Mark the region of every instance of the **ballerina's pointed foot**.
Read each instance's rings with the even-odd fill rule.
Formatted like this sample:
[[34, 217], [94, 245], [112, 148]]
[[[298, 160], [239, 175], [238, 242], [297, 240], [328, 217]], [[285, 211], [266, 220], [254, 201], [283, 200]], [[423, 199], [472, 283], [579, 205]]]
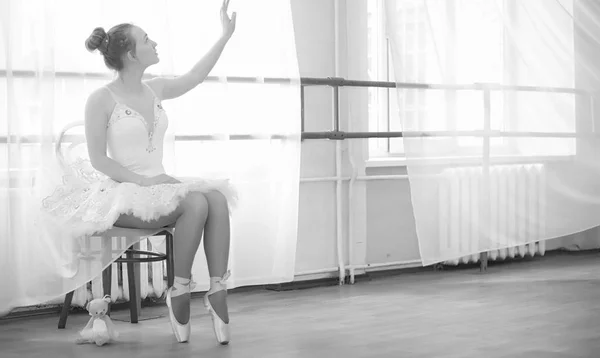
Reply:
[[230, 277], [230, 273], [228, 270], [223, 277], [211, 277], [211, 285], [210, 290], [204, 295], [204, 304], [206, 308], [211, 316], [215, 335], [217, 342], [223, 345], [228, 344], [230, 340], [229, 319], [226, 300], [227, 293], [226, 280]]
[[[195, 284], [192, 279], [186, 279], [179, 277], [175, 277], [174, 285], [167, 290], [166, 297], [166, 302], [168, 307], [170, 320], [172, 329], [177, 341], [181, 343], [188, 342], [191, 334], [191, 314], [189, 313], [190, 297], [190, 291], [194, 288]], [[181, 317], [183, 312], [188, 312], [184, 315], [185, 319]], [[184, 304], [184, 308], [180, 306]]]

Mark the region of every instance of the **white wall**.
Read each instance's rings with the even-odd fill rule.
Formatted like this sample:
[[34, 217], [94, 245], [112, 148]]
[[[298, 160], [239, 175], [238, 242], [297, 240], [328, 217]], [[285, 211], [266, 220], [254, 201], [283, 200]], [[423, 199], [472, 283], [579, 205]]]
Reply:
[[[361, 29], [366, 25], [366, 0], [340, 1], [338, 13], [340, 25], [338, 29], [339, 60], [336, 74], [336, 41], [334, 0], [291, 0], [300, 73], [301, 77], [332, 77], [337, 75], [347, 79], [366, 80], [366, 31]], [[352, 236], [354, 251], [352, 259], [354, 264], [406, 263], [398, 266], [418, 266], [420, 257], [410, 197], [409, 181], [401, 179], [357, 183], [352, 206], [354, 210]], [[335, 269], [337, 264], [336, 241], [335, 182], [301, 183], [298, 241], [296, 261], [297, 280], [315, 277], [302, 273]], [[302, 159], [301, 178], [335, 177], [335, 142], [323, 140], [306, 140], [302, 146]], [[332, 89], [327, 87], [309, 87], [305, 94], [305, 131], [332, 131]], [[342, 97], [340, 106], [342, 130], [367, 131], [366, 90], [342, 88]], [[349, 153], [356, 163], [359, 175], [406, 174], [404, 167], [364, 168], [366, 140], [347, 140], [342, 142], [344, 175], [348, 176], [351, 172], [348, 165]], [[597, 229], [587, 232], [548, 242], [547, 248], [591, 249], [600, 247], [600, 236]], [[348, 240], [348, 213], [344, 208], [342, 224], [344, 241]], [[343, 186], [343, 206], [348, 205], [348, 186], [346, 181]], [[345, 262], [348, 262], [348, 245], [343, 250]]]
[[[365, 1], [339, 2], [339, 58], [337, 72], [335, 51], [336, 45], [334, 0], [292, 0], [292, 8], [300, 73], [302, 77], [329, 77], [338, 76], [350, 79], [367, 79], [366, 58], [362, 52], [366, 49], [366, 31], [360, 30], [366, 23]], [[363, 183], [359, 182], [355, 185], [353, 206], [354, 210], [352, 234], [353, 244], [353, 263], [360, 264], [419, 260], [419, 256], [414, 223], [409, 198], [408, 184], [405, 180]], [[336, 199], [335, 182], [301, 183], [298, 246], [296, 268], [297, 274], [337, 267], [336, 245]], [[323, 140], [306, 140], [302, 146], [302, 178], [335, 177], [335, 142]], [[326, 131], [332, 129], [332, 89], [327, 87], [309, 87], [305, 93], [305, 131]], [[366, 89], [341, 89], [341, 130], [367, 130]], [[350, 176], [348, 149], [350, 149], [361, 174], [378, 174], [382, 169], [367, 170], [364, 165], [366, 141], [362, 140], [342, 141], [344, 176]], [[348, 182], [343, 183], [343, 207], [342, 225], [344, 241], [348, 240], [348, 213], [345, 208], [348, 204]], [[348, 262], [348, 246], [344, 245], [344, 260]]]

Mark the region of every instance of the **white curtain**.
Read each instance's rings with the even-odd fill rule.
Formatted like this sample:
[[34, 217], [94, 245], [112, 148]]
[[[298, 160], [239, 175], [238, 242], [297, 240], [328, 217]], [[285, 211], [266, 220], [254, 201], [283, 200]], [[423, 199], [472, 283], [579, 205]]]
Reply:
[[[387, 33], [391, 47], [397, 90], [398, 108], [402, 123], [413, 207], [421, 255], [424, 265], [466, 257], [484, 252], [518, 248], [594, 228], [600, 224], [600, 166], [598, 126], [600, 115], [596, 93], [600, 87], [600, 3], [591, 0], [386, 0]], [[405, 83], [420, 84], [409, 89]]]
[[[143, 28], [158, 45], [161, 62], [148, 70], [153, 75], [178, 75], [188, 70], [201, 58], [220, 35], [220, 0], [137, 1], [96, 0], [92, 1], [2, 0], [0, 6], [0, 284], [0, 310], [5, 312], [14, 307], [60, 301], [70, 287], [55, 289], [36, 278], [37, 261], [47, 263], [48, 259], [38, 257], [44, 244], [28, 233], [31, 218], [28, 205], [44, 178], [35, 173], [54, 159], [53, 145], [57, 135], [66, 124], [82, 120], [86, 98], [95, 89], [111, 80], [114, 76], [105, 67], [100, 55], [87, 52], [83, 43], [94, 28], [100, 25], [106, 29], [121, 22], [130, 22]], [[299, 78], [290, 5], [288, 1], [262, 0], [249, 2], [231, 2], [229, 9], [238, 13], [236, 32], [210, 76], [219, 80], [209, 79], [184, 97], [163, 103], [170, 120], [165, 156], [166, 167], [176, 176], [197, 177], [218, 175], [228, 177], [239, 191], [239, 202], [232, 218], [232, 240], [230, 262], [232, 274], [229, 287], [285, 282], [293, 279], [295, 262], [300, 158], [300, 105]], [[208, 289], [209, 283], [204, 253], [200, 249], [192, 272], [199, 291]], [[84, 289], [83, 302], [93, 294]], [[231, 77], [246, 77], [250, 79], [241, 82]], [[281, 78], [280, 82], [271, 82], [268, 78]]]

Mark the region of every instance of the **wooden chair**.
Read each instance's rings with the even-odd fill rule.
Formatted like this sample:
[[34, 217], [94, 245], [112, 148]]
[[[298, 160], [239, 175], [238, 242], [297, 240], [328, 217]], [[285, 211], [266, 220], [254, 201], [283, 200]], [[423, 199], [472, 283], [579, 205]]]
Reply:
[[[104, 254], [112, 253], [112, 238], [115, 237], [119, 238], [123, 237], [132, 238], [146, 238], [152, 236], [160, 236], [164, 235], [166, 238], [166, 254], [146, 251], [136, 250], [131, 246], [125, 252], [125, 257], [121, 256], [114, 261], [114, 263], [125, 263], [127, 266], [130, 312], [130, 319], [131, 323], [138, 323], [139, 314], [138, 307], [139, 298], [137, 294], [135, 271], [134, 265], [142, 263], [148, 263], [160, 261], [166, 261], [167, 281], [167, 287], [172, 287], [174, 279], [173, 244], [173, 227], [168, 227], [157, 229], [131, 229], [114, 227], [106, 231], [93, 236], [103, 238], [107, 243], [103, 249]], [[64, 163], [64, 157], [62, 149], [64, 142], [67, 137], [66, 133], [73, 128], [83, 125], [83, 122], [76, 122], [66, 126], [61, 132], [56, 143], [55, 148], [56, 153], [59, 160]], [[70, 291], [65, 297], [64, 304], [61, 310], [58, 325], [59, 330], [65, 328], [67, 319], [74, 293], [74, 291]], [[112, 265], [110, 265], [103, 271], [102, 279], [104, 294], [110, 294], [112, 282]], [[83, 135], [69, 137], [71, 138], [69, 150], [86, 142]]]

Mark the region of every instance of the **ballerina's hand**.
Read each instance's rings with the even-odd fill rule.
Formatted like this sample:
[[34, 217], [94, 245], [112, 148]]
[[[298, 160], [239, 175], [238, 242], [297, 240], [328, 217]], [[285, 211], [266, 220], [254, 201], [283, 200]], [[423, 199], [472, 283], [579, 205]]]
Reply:
[[142, 181], [141, 186], [150, 186], [162, 184], [174, 184], [181, 183], [180, 181], [172, 177], [165, 174], [160, 174], [160, 175], [152, 177], [146, 178]]
[[230, 38], [233, 34], [235, 30], [236, 22], [236, 12], [233, 12], [231, 19], [227, 12], [228, 7], [229, 3], [229, 0], [224, 0], [222, 5], [220, 15], [221, 13], [221, 19], [223, 30], [223, 34], [226, 38]]

